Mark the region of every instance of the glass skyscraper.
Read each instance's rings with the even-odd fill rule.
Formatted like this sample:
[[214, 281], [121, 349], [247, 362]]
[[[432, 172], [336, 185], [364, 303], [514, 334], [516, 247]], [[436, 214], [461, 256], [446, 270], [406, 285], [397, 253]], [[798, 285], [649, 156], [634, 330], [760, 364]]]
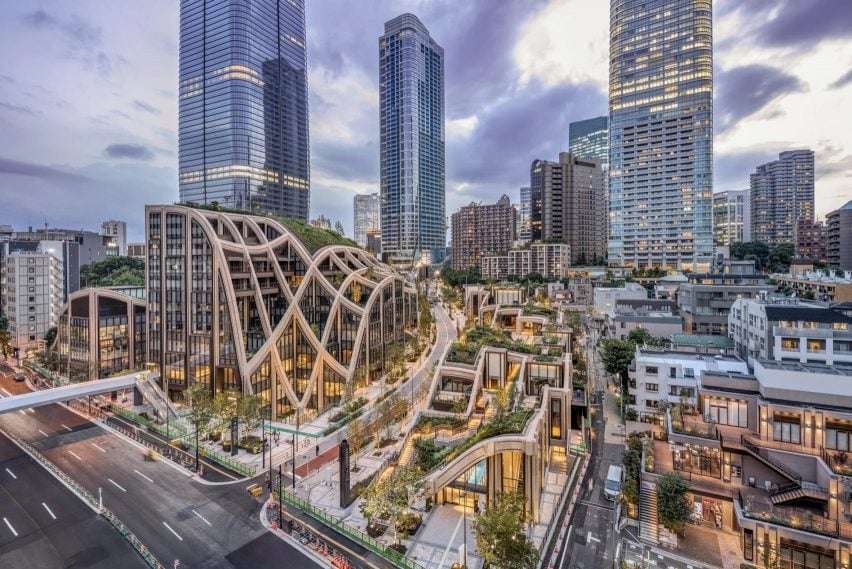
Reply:
[[223, 206], [307, 219], [310, 193], [309, 176], [308, 113], [304, 0], [180, 0], [179, 113], [179, 188], [181, 201], [205, 204], [216, 202]]
[[592, 158], [600, 161], [603, 169], [607, 169], [609, 157], [609, 140], [608, 119], [607, 115], [569, 123], [569, 150], [574, 157], [581, 158]]
[[712, 0], [610, 0], [610, 77], [609, 81], [610, 183], [609, 217], [610, 231], [608, 254], [610, 264], [640, 267], [667, 267], [698, 270], [708, 269], [713, 250], [712, 207]]
[[444, 96], [444, 50], [431, 38], [427, 29], [415, 15], [405, 13], [385, 23], [385, 33], [379, 39], [380, 75], [380, 137], [381, 225], [383, 254], [389, 262], [405, 264], [425, 259], [435, 262], [443, 261], [446, 249]]
[[815, 164], [814, 151], [807, 149], [780, 152], [779, 159], [758, 166], [750, 176], [752, 223], [752, 239], [757, 242], [775, 245], [794, 242], [796, 225], [801, 218], [810, 223], [814, 221], [814, 182]]

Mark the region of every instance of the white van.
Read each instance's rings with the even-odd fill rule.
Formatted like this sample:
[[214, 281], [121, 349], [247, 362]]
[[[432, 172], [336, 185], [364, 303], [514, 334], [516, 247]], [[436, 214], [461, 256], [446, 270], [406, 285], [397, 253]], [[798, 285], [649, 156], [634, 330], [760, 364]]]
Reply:
[[621, 492], [623, 475], [623, 467], [615, 465], [610, 465], [604, 487], [604, 493], [607, 499], [614, 501], [617, 500]]

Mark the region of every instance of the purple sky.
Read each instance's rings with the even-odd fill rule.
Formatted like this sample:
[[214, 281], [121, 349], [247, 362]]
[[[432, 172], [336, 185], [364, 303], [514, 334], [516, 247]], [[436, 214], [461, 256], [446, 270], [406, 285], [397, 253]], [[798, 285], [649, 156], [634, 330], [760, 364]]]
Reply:
[[[517, 201], [519, 187], [528, 183], [530, 161], [535, 158], [552, 158], [567, 147], [568, 122], [606, 113], [608, 3], [603, 0], [495, 0], [377, 1], [307, 0], [312, 182], [311, 217], [321, 213], [342, 221], [351, 232], [353, 194], [378, 190], [378, 39], [386, 20], [406, 10], [417, 14], [446, 52], [448, 214], [471, 200], [495, 200], [504, 192]], [[96, 228], [104, 218], [127, 219], [133, 240], [142, 237], [143, 204], [177, 200], [177, 0], [47, 1], [6, 2], [0, 14], [0, 160], [0, 223]], [[817, 151], [817, 213], [822, 215], [852, 198], [852, 41], [852, 2], [833, 0], [716, 0], [714, 17], [716, 84], [715, 191], [746, 187], [751, 168], [788, 148], [809, 147]]]

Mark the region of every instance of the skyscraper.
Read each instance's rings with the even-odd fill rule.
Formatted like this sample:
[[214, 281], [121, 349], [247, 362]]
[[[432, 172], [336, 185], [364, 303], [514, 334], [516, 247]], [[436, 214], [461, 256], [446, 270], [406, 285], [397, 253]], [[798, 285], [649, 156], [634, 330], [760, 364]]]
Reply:
[[383, 252], [388, 261], [395, 263], [409, 263], [426, 258], [436, 263], [444, 259], [446, 247], [444, 103], [444, 50], [431, 38], [427, 29], [415, 15], [405, 13], [385, 23], [385, 33], [379, 39], [380, 77], [380, 138], [381, 226]]
[[353, 205], [354, 221], [354, 238], [358, 245], [365, 248], [367, 244], [367, 235], [369, 231], [380, 231], [380, 197], [378, 193], [354, 195]]
[[569, 123], [569, 151], [578, 158], [590, 158], [599, 160], [604, 170], [608, 168], [609, 154], [609, 132], [607, 115]]
[[714, 235], [714, 244], [718, 246], [729, 246], [735, 242], [751, 242], [751, 205], [750, 190], [745, 190], [733, 190], [715, 193], [713, 197]]
[[610, 138], [609, 261], [613, 265], [674, 267], [698, 270], [708, 269], [713, 250], [712, 209], [712, 0], [677, 2], [665, 0], [610, 0], [610, 46], [609, 119]]
[[520, 187], [520, 205], [518, 209], [517, 232], [517, 238], [519, 241], [528, 242], [531, 240], [531, 190], [530, 186]]
[[540, 199], [541, 205], [533, 215], [531, 225], [540, 227], [540, 239], [546, 242], [564, 243], [570, 245], [570, 262], [583, 264], [602, 260], [606, 252], [607, 235], [606, 224], [605, 177], [600, 162], [594, 159], [579, 159], [572, 154], [562, 152], [557, 163], [544, 160], [533, 160], [531, 171], [531, 194]]
[[814, 221], [814, 153], [810, 150], [793, 150], [779, 153], [779, 159], [758, 166], [750, 178], [752, 210], [752, 237], [754, 241], [770, 244], [793, 243], [795, 239], [795, 230], [798, 220], [803, 217], [809, 221]]
[[179, 187], [181, 201], [208, 204], [216, 202], [224, 206], [307, 219], [309, 206], [309, 172], [308, 113], [304, 0], [180, 0], [179, 115]]
[[481, 268], [481, 258], [485, 255], [506, 255], [515, 239], [515, 211], [508, 196], [504, 195], [494, 204], [484, 204], [474, 202], [462, 207], [451, 216], [452, 234], [452, 268], [456, 270], [465, 270], [471, 268]]

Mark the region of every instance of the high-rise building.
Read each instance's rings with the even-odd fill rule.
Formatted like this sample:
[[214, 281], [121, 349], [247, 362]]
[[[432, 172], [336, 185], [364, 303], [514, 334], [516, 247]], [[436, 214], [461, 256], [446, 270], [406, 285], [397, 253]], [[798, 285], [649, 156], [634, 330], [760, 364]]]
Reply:
[[608, 168], [609, 158], [609, 132], [607, 115], [579, 121], [571, 122], [569, 126], [569, 150], [571, 154], [579, 158], [589, 158], [599, 160], [605, 172]]
[[531, 225], [540, 227], [540, 239], [549, 242], [560, 242], [570, 245], [571, 262], [576, 263], [602, 261], [606, 254], [606, 201], [605, 176], [600, 162], [594, 159], [581, 159], [564, 152], [559, 155], [559, 162], [540, 160], [533, 161], [531, 169], [531, 194], [541, 199], [540, 218], [533, 217]]
[[750, 177], [752, 221], [752, 240], [759, 242], [775, 245], [783, 243], [794, 243], [796, 223], [801, 217], [813, 222], [814, 216], [814, 152], [810, 150], [793, 150], [780, 153], [778, 160], [759, 165]]
[[145, 242], [135, 242], [127, 244], [127, 255], [133, 258], [136, 258], [144, 260], [147, 258], [147, 248]]
[[354, 237], [357, 244], [362, 247], [366, 247], [367, 243], [367, 235], [369, 231], [380, 231], [380, 198], [379, 193], [372, 193], [370, 194], [356, 195], [354, 198], [353, 210], [354, 214]]
[[181, 201], [203, 204], [217, 203], [228, 207], [262, 212], [307, 220], [309, 207], [309, 163], [305, 17], [304, 0], [224, 0], [217, 2], [202, 0], [180, 0], [179, 87], [179, 188]]
[[527, 186], [520, 188], [520, 203], [518, 208], [517, 227], [517, 240], [527, 242], [531, 241], [531, 188]]
[[820, 261], [827, 259], [826, 226], [822, 221], [816, 221], [805, 216], [798, 219], [795, 226], [794, 235], [794, 250], [797, 257]]
[[452, 267], [456, 270], [465, 270], [471, 268], [481, 268], [481, 256], [486, 255], [505, 255], [510, 249], [515, 238], [515, 211], [508, 196], [504, 195], [494, 204], [485, 205], [478, 203], [472, 203], [461, 208], [451, 216], [452, 234]]
[[751, 242], [751, 207], [750, 190], [745, 190], [733, 190], [715, 193], [713, 197], [713, 211], [714, 245], [719, 246], [729, 246], [735, 242]]
[[681, 2], [654, 0], [610, 0], [610, 62], [609, 95], [610, 166], [609, 175], [609, 264], [639, 267], [667, 267], [700, 270], [709, 268], [713, 250], [712, 207], [712, 93], [713, 87], [712, 0]]
[[849, 201], [844, 205], [826, 215], [826, 243], [828, 264], [834, 270], [852, 271], [852, 201]]
[[102, 235], [112, 238], [112, 242], [116, 250], [116, 255], [127, 256], [127, 225], [125, 221], [111, 220], [102, 222], [101, 228], [102, 230]]
[[37, 347], [49, 329], [57, 325], [64, 298], [65, 284], [61, 250], [62, 242], [42, 242], [33, 250], [17, 250], [3, 257], [2, 278], [2, 312], [7, 318], [13, 346], [23, 351]]
[[446, 250], [444, 90], [444, 50], [431, 38], [427, 29], [415, 15], [405, 13], [385, 23], [384, 34], [379, 39], [380, 81], [380, 141], [381, 225], [383, 254], [389, 262], [407, 264], [424, 259], [439, 262], [444, 258]]

